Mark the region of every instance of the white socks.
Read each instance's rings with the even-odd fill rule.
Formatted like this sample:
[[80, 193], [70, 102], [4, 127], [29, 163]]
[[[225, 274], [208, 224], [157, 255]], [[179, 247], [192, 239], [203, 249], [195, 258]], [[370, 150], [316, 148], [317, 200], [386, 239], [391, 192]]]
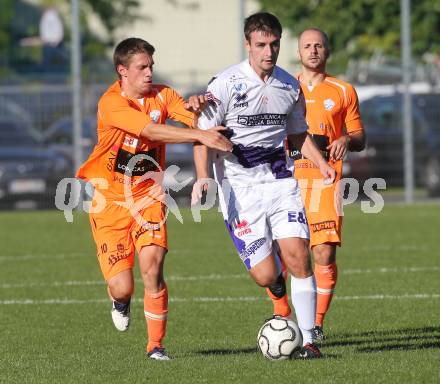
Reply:
[[314, 275], [307, 278], [296, 278], [291, 275], [291, 297], [292, 303], [295, 309], [298, 324], [303, 336], [303, 345], [309, 343], [313, 343], [313, 331], [316, 313], [316, 283]]

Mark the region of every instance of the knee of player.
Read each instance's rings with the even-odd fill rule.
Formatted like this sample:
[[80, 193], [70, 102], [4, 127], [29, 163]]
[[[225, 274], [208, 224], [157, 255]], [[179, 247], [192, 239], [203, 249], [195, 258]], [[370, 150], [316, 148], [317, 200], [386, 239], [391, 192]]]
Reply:
[[271, 285], [276, 284], [277, 278], [277, 276], [275, 276], [267, 274], [261, 274], [257, 276], [253, 276], [254, 280], [259, 286], [264, 287], [270, 287]]
[[315, 263], [322, 265], [328, 265], [334, 263], [336, 260], [336, 247], [329, 244], [321, 244], [316, 246], [312, 248]]
[[163, 273], [162, 263], [152, 263], [146, 268], [141, 269], [141, 274], [144, 281], [152, 281], [150, 282], [156, 281], [160, 281]]
[[122, 282], [124, 283], [119, 282], [116, 284], [109, 284], [109, 294], [111, 295], [112, 299], [122, 303], [127, 302], [130, 300], [133, 294], [134, 290], [134, 284], [128, 281], [126, 282]]
[[310, 259], [310, 255], [309, 250], [305, 247], [299, 247], [289, 252], [285, 252], [283, 256], [286, 264], [288, 265], [297, 264], [302, 264], [307, 263]]

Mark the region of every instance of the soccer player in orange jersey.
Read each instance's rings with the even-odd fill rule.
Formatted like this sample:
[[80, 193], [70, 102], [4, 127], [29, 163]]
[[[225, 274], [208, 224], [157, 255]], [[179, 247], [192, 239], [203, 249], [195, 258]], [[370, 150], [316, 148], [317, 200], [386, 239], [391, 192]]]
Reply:
[[76, 176], [92, 183], [96, 189], [90, 214], [90, 221], [93, 235], [97, 248], [97, 257], [113, 303], [111, 312], [114, 325], [120, 331], [127, 331], [130, 320], [130, 302], [134, 288], [133, 270], [135, 250], [137, 251], [140, 270], [144, 286], [144, 310], [147, 326], [148, 343], [146, 347], [147, 357], [157, 360], [170, 360], [161, 342], [165, 335], [168, 307], [168, 293], [163, 274], [164, 257], [167, 251], [166, 207], [163, 202], [164, 196], [160, 183], [147, 175], [158, 174], [165, 164], [165, 143], [197, 142], [222, 151], [231, 151], [232, 145], [220, 132], [224, 128], [216, 127], [208, 131], [172, 127], [164, 124], [167, 118], [179, 121], [191, 128], [197, 127], [197, 117], [190, 106], [172, 89], [164, 85], [152, 84], [154, 47], [142, 39], [130, 38], [119, 43], [114, 52], [114, 65], [119, 79], [104, 94], [98, 102], [98, 142], [89, 158], [78, 171]]
[[330, 53], [328, 36], [320, 29], [310, 28], [301, 33], [298, 40], [298, 53], [301, 64], [301, 71], [298, 76], [306, 103], [306, 120], [309, 127], [308, 131], [337, 173], [336, 183], [329, 185], [322, 185], [319, 169], [309, 160], [297, 156], [295, 163], [295, 177], [299, 180], [306, 211], [310, 234], [310, 246], [313, 253], [315, 266], [314, 270], [317, 286], [317, 307], [314, 332], [318, 340], [324, 340], [323, 322], [330, 305], [337, 281], [336, 246], [341, 246], [341, 234], [342, 216], [338, 209], [340, 197], [337, 181], [341, 178], [343, 158], [348, 151], [361, 151], [365, 146], [365, 136], [359, 110], [358, 98], [355, 89], [348, 83], [335, 78], [326, 73], [326, 63]]

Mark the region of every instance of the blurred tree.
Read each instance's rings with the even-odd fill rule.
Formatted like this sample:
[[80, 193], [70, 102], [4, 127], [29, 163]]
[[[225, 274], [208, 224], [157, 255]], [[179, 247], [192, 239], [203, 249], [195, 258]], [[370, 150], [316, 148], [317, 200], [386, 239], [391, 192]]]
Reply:
[[[317, 27], [326, 31], [329, 36], [332, 52], [331, 68], [345, 70], [349, 58], [360, 59], [369, 57], [378, 50], [389, 56], [400, 57], [400, 2], [396, 0], [297, 0], [293, 2], [289, 0], [259, 0], [263, 10], [273, 13], [279, 17], [283, 25], [296, 35], [308, 27]], [[414, 58], [420, 60], [424, 53], [431, 53], [440, 55], [440, 1], [426, 0], [413, 0], [411, 7], [412, 37], [413, 41], [412, 46]]]
[[[114, 46], [115, 42], [115, 33], [120, 26], [131, 23], [140, 18], [138, 11], [139, 5], [139, 0], [80, 0], [80, 10], [82, 41], [82, 49], [83, 61], [86, 65], [83, 66], [83, 76], [91, 80], [102, 80], [102, 77], [110, 76], [114, 76], [113, 65], [109, 60], [104, 60], [108, 49]], [[91, 24], [97, 21], [97, 18], [102, 26], [100, 35], [93, 31]], [[70, 8], [70, 0], [48, 0], [53, 2], [64, 3], [68, 2]], [[94, 21], [90, 16], [91, 13], [95, 16]]]

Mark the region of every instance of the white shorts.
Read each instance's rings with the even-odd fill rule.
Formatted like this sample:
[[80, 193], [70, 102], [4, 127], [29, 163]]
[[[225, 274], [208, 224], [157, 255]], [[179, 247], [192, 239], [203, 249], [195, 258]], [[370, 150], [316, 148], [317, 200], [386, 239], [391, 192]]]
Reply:
[[242, 261], [248, 270], [253, 267], [271, 254], [273, 240], [293, 237], [309, 239], [309, 233], [304, 206], [302, 202], [300, 190], [295, 179], [291, 178], [274, 182], [244, 187], [227, 187], [219, 188], [220, 206], [228, 231]]

